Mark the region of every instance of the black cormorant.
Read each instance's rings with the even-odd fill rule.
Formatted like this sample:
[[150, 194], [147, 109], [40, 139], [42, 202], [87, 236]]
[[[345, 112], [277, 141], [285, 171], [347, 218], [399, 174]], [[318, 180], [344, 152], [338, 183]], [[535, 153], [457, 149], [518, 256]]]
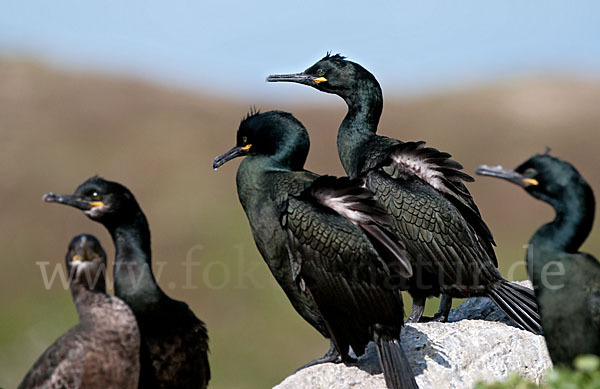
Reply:
[[592, 229], [595, 209], [595, 202], [592, 189], [572, 165], [548, 154], [534, 156], [513, 170], [498, 167], [481, 166], [476, 170], [477, 174], [501, 178], [505, 179], [524, 188], [530, 195], [551, 205], [557, 214], [554, 220], [538, 229], [531, 239], [528, 246], [526, 258], [529, 275], [534, 285], [542, 322], [543, 330], [550, 356], [554, 364], [570, 365], [578, 354], [595, 354], [600, 356], [600, 264], [592, 255], [578, 251]]
[[268, 76], [267, 82], [295, 82], [311, 86], [321, 91], [338, 95], [347, 102], [348, 112], [338, 130], [337, 146], [342, 165], [350, 178], [360, 178], [394, 217], [394, 233], [402, 239], [409, 253], [415, 274], [411, 281], [410, 292], [414, 299], [413, 308], [409, 321], [417, 321], [421, 318], [427, 297], [444, 294], [437, 320], [445, 321], [450, 310], [452, 297], [488, 296], [505, 312], [523, 328], [536, 332], [541, 330], [533, 291], [504, 280], [498, 271], [492, 234], [484, 222], [464, 182], [472, 181], [471, 177], [461, 171], [462, 166], [451, 158], [450, 154], [425, 146], [425, 142], [404, 142], [376, 134], [383, 106], [382, 90], [373, 75], [361, 66], [338, 55], [328, 55], [302, 73]]
[[137, 319], [141, 334], [141, 367], [140, 388], [206, 388], [210, 377], [208, 358], [208, 337], [204, 323], [195, 316], [186, 303], [169, 298], [157, 284], [151, 269], [151, 247], [149, 226], [145, 216], [132, 193], [121, 184], [105, 180], [99, 177], [92, 177], [80, 185], [72, 195], [58, 195], [51, 193], [44, 195], [45, 202], [56, 202], [80, 209], [91, 219], [104, 225], [111, 234], [116, 250], [114, 269], [115, 294], [126, 302], [132, 309]]
[[66, 257], [66, 265], [69, 276], [71, 293], [79, 316], [79, 323], [55, 341], [38, 359], [20, 384], [18, 389], [48, 388], [83, 389], [91, 388], [134, 389], [138, 387], [140, 368], [139, 354], [140, 346], [140, 334], [134, 314], [122, 300], [105, 294], [106, 255], [99, 242], [94, 236], [82, 234], [75, 237], [69, 245]]
[[[349, 345], [357, 355], [363, 355], [366, 344], [373, 339], [376, 343], [387, 385], [393, 388], [413, 388], [417, 386], [399, 341], [404, 315], [401, 292], [394, 284], [413, 273], [410, 264], [406, 261], [403, 250], [387, 230], [391, 221], [385, 210], [375, 201], [371, 192], [361, 187], [360, 182], [326, 176], [320, 177], [303, 169], [309, 148], [309, 137], [303, 125], [290, 114], [279, 111], [253, 113], [244, 119], [238, 129], [236, 146], [215, 160], [212, 167], [217, 168], [233, 158], [246, 156], [238, 168], [237, 185], [239, 198], [246, 213], [259, 251], [272, 269], [287, 268], [288, 274], [279, 274], [279, 284], [285, 283], [286, 292], [302, 316], [316, 327], [324, 324], [344, 362], [350, 362]], [[298, 307], [297, 295], [304, 306]]]

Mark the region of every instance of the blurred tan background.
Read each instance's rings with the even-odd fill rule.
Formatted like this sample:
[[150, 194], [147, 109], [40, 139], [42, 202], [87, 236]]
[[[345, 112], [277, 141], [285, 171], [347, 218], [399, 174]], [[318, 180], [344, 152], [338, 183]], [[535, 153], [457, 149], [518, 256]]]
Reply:
[[[238, 162], [229, 163], [214, 173], [210, 165], [213, 158], [233, 146], [239, 121], [252, 104], [263, 110], [278, 109], [292, 111], [309, 129], [312, 145], [307, 168], [320, 173], [343, 174], [335, 149], [336, 130], [346, 111], [344, 102], [334, 96], [320, 96], [316, 90], [301, 102], [259, 100], [179, 89], [142, 80], [67, 69], [15, 58], [0, 61], [0, 387], [14, 388], [40, 353], [56, 338], [78, 321], [69, 291], [57, 280], [46, 290], [38, 262], [45, 261], [50, 275], [57, 263], [62, 267], [70, 237], [86, 231], [99, 237], [112, 261], [114, 250], [110, 237], [101, 226], [87, 219], [81, 212], [67, 207], [42, 203], [41, 196], [46, 192], [70, 193], [89, 176], [96, 174], [123, 183], [133, 191], [152, 225], [154, 268], [164, 266], [159, 283], [170, 296], [186, 301], [208, 326], [211, 346], [212, 388], [264, 388], [276, 384], [302, 364], [324, 353], [329, 345], [295, 313], [275, 283], [254, 246], [247, 221], [236, 196], [235, 175]], [[493, 163], [512, 167], [551, 146], [552, 154], [572, 162], [600, 194], [598, 152], [600, 145], [600, 80], [592, 78], [560, 77], [526, 77], [449, 89], [406, 97], [384, 87], [385, 106], [379, 133], [405, 140], [427, 140], [428, 144], [449, 152], [471, 173], [479, 163]], [[552, 218], [552, 210], [509, 183], [479, 178], [469, 188], [496, 237], [501, 271], [506, 276], [511, 264], [524, 258], [523, 246], [538, 226]], [[600, 230], [596, 228], [582, 249], [600, 255]], [[187, 256], [198, 263], [187, 276], [183, 264]], [[519, 267], [512, 278], [525, 279], [524, 267]], [[429, 315], [437, 309], [436, 303], [428, 302]]]

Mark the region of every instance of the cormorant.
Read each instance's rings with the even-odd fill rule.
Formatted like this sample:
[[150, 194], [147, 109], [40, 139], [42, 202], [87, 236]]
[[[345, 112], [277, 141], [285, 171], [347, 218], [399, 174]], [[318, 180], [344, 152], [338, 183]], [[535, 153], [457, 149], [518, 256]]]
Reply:
[[488, 296], [521, 327], [539, 333], [540, 325], [533, 291], [503, 279], [497, 269], [497, 261], [493, 248], [494, 243], [492, 235], [482, 218], [464, 182], [472, 181], [471, 177], [461, 171], [462, 166], [451, 158], [450, 154], [425, 146], [425, 142], [404, 142], [376, 134], [383, 106], [382, 90], [373, 75], [361, 66], [340, 56], [329, 54], [302, 73], [268, 76], [267, 82], [293, 82], [311, 86], [321, 91], [338, 95], [347, 102], [348, 112], [339, 128], [337, 140], [338, 151], [343, 167], [350, 178], [361, 178], [382, 204], [394, 218], [394, 232], [406, 245], [415, 272], [409, 292], [413, 297], [413, 311], [408, 321], [420, 321], [427, 297], [444, 294], [436, 320], [447, 321], [452, 297]]
[[595, 202], [592, 189], [572, 165], [555, 157], [546, 154], [534, 156], [513, 170], [483, 165], [476, 170], [477, 174], [505, 179], [524, 188], [528, 194], [551, 205], [556, 213], [555, 219], [539, 228], [532, 237], [528, 246], [526, 258], [528, 272], [534, 286], [541, 317], [543, 331], [550, 356], [554, 364], [571, 365], [575, 357], [580, 354], [591, 354], [600, 355], [600, 264], [592, 255], [577, 251], [591, 232], [595, 210]]
[[133, 194], [123, 185], [94, 176], [90, 178], [80, 185], [72, 195], [58, 195], [51, 193], [44, 195], [44, 201], [64, 204], [80, 209], [91, 219], [104, 225], [110, 233], [116, 249], [114, 272], [115, 294], [126, 302], [132, 309], [137, 319], [141, 335], [141, 365], [140, 388], [206, 388], [210, 377], [210, 371], [208, 361], [208, 338], [205, 325], [195, 316], [186, 303], [169, 298], [157, 284], [151, 269], [151, 251], [150, 232], [147, 220]]
[[66, 255], [66, 265], [70, 282], [70, 288], [79, 317], [79, 323], [55, 341], [38, 359], [19, 385], [19, 389], [47, 388], [134, 389], [138, 387], [140, 368], [139, 354], [140, 346], [140, 334], [134, 314], [121, 299], [105, 294], [106, 255], [98, 240], [94, 236], [83, 234], [73, 238], [69, 245]]
[[[297, 308], [301, 315], [323, 333], [318, 326], [324, 325], [343, 361], [350, 362], [349, 345], [357, 355], [362, 355], [368, 341], [375, 341], [388, 388], [416, 388], [414, 377], [399, 341], [404, 315], [401, 292], [393, 286], [396, 281], [412, 275], [412, 269], [396, 239], [387, 229], [391, 221], [385, 210], [375, 201], [371, 192], [361, 187], [358, 181], [317, 175], [303, 169], [309, 149], [309, 138], [304, 126], [288, 112], [272, 111], [264, 113], [253, 112], [240, 123], [236, 146], [213, 161], [215, 169], [232, 159], [241, 156], [246, 156], [238, 168], [237, 183], [239, 199], [247, 215], [258, 249], [272, 269], [286, 268], [289, 274], [280, 274], [290, 299], [302, 296], [301, 302], [308, 305]], [[292, 281], [295, 292], [288, 292]], [[297, 307], [298, 301], [291, 301]]]

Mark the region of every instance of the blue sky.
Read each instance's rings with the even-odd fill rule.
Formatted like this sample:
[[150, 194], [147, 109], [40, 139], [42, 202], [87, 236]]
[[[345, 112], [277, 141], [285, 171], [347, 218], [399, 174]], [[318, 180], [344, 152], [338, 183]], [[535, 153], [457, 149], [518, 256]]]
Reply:
[[[521, 0], [483, 1], [479, 0], [455, 1], [358, 1], [330, 2], [311, 0], [291, 3], [260, 1], [177, 1], [107, 0], [93, 2], [77, 0], [33, 1], [4, 0], [0, 6], [0, 55], [28, 55], [61, 65], [101, 69], [179, 84], [195, 89], [208, 89], [227, 95], [254, 96], [262, 98], [285, 97], [293, 86], [266, 85], [263, 78], [270, 73], [301, 71], [330, 51], [339, 52], [362, 64], [374, 73], [388, 92], [417, 92], [498, 78], [518, 77], [531, 74], [560, 73], [600, 76], [600, 1]], [[296, 97], [304, 88], [294, 88]]]

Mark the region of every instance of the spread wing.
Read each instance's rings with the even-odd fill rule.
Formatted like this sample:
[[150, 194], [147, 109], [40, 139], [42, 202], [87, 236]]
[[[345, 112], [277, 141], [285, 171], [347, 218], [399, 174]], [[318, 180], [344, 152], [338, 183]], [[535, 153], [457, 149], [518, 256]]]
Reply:
[[411, 172], [442, 194], [455, 205], [463, 217], [478, 233], [484, 239], [494, 244], [492, 233], [484, 222], [476, 205], [464, 182], [474, 182], [473, 178], [462, 171], [463, 165], [452, 159], [450, 154], [430, 147], [426, 147], [424, 141], [417, 142], [406, 142], [391, 148], [383, 165], [391, 176], [397, 176], [407, 172]]
[[464, 213], [436, 189], [411, 172], [401, 169], [396, 165], [389, 166], [369, 172], [366, 177], [366, 187], [373, 191], [380, 202], [393, 217], [395, 234], [402, 238], [411, 257], [418, 259], [418, 263], [430, 274], [443, 277], [445, 285], [481, 285], [480, 279], [495, 279], [499, 276], [496, 269], [497, 263], [490, 236], [480, 234], [474, 226], [464, 217]]
[[[392, 218], [374, 197], [372, 192], [362, 187], [362, 181], [324, 176], [314, 181], [309, 187], [298, 196], [290, 196], [284, 216], [284, 225], [299, 243], [313, 245], [320, 241], [325, 252], [330, 248], [338, 251], [349, 245], [356, 245], [358, 249], [371, 251], [371, 257], [375, 258], [390, 274], [394, 273], [406, 277], [412, 276], [412, 268], [403, 244], [398, 238], [389, 231], [392, 227]], [[333, 227], [340, 227], [339, 232]], [[311, 225], [306, 224], [310, 219]]]
[[[360, 187], [356, 181], [326, 177], [321, 177], [299, 196], [290, 197], [282, 217], [282, 224], [289, 236], [288, 245], [295, 278], [313, 297], [339, 350], [343, 352], [346, 345], [344, 339], [358, 339], [357, 333], [375, 323], [390, 323], [401, 326], [403, 319], [403, 311], [400, 293], [396, 288], [412, 274], [412, 269], [400, 242], [386, 230], [388, 216], [373, 198], [372, 193]], [[355, 310], [353, 315], [348, 310]]]

